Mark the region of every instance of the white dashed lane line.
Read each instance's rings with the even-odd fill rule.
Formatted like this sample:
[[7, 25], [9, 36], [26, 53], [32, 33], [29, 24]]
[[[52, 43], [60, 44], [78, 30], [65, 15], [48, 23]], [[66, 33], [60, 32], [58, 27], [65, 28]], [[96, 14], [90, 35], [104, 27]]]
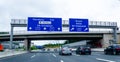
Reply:
[[57, 56], [55, 54], [51, 54], [55, 57]]
[[65, 62], [62, 60], [60, 60], [60, 62]]
[[107, 60], [107, 59], [96, 58], [97, 60], [105, 62], [117, 62], [115, 61]]
[[37, 55], [33, 55], [33, 56], [30, 57], [33, 58]]
[[71, 54], [75, 56], [81, 56], [78, 54]]

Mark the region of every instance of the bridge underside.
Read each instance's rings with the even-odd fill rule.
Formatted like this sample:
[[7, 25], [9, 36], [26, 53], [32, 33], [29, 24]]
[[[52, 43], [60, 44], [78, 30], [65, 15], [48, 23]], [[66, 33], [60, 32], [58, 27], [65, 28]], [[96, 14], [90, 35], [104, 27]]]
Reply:
[[[96, 34], [92, 33], [93, 34], [87, 33], [57, 33], [53, 34], [49, 33], [50, 34], [28, 34], [24, 35], [26, 34], [22, 35], [23, 34], [19, 35], [14, 35], [13, 37], [13, 41], [20, 41], [18, 40], [26, 42], [25, 43], [26, 50], [30, 51], [28, 50], [30, 50], [30, 46], [31, 40], [88, 40], [95, 41], [95, 42], [101, 39], [103, 39], [103, 34], [99, 33], [99, 34], [94, 33]], [[10, 35], [6, 36], [4, 36], [0, 37], [0, 41], [10, 41]]]
[[[58, 33], [56, 34], [36, 34], [28, 35], [30, 34], [24, 35], [14, 35], [13, 38], [14, 42], [15, 41], [27, 39], [32, 40], [75, 40], [73, 39], [77, 40], [75, 39], [82, 40], [91, 40], [95, 39], [93, 40], [98, 39], [102, 39], [103, 38], [103, 34], [95, 34], [91, 33], [93, 34], [85, 33]], [[0, 41], [9, 41], [10, 40], [10, 36], [4, 36], [6, 37], [2, 37], [1, 36]]]

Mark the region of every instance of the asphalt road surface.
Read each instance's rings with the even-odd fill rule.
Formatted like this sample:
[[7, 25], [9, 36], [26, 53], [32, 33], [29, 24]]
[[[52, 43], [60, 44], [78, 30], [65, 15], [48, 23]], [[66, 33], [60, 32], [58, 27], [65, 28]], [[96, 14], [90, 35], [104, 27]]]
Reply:
[[27, 53], [19, 55], [13, 56], [8, 57], [0, 58], [0, 62], [120, 62], [120, 55], [104, 55], [103, 52], [92, 52], [92, 54], [90, 55], [78, 55], [74, 53], [70, 56], [64, 55], [65, 56], [61, 56], [57, 53], [43, 53], [37, 52], [39, 53]]

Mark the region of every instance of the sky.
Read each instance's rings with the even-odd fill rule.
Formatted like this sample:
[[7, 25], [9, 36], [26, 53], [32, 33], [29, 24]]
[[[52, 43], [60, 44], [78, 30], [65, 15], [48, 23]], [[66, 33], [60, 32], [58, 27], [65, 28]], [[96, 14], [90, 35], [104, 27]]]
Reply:
[[[27, 19], [29, 17], [59, 17], [63, 19], [64, 20], [68, 20], [70, 18], [85, 18], [90, 20], [88, 21], [107, 21], [116, 22], [118, 23], [118, 27], [120, 27], [120, 0], [0, 0], [0, 32], [5, 31], [10, 31], [10, 27], [11, 19]], [[51, 40], [49, 41], [47, 40], [46, 42], [45, 40], [40, 42], [35, 42], [35, 44], [40, 44], [51, 43], [49, 42], [53, 43], [56, 41], [57, 40], [53, 40], [53, 42]], [[27, 32], [27, 29], [25, 28], [16, 28], [13, 30], [17, 31], [26, 30]], [[62, 40], [59, 42], [64, 42], [64, 40]]]
[[[0, 0], [0, 32], [3, 31], [10, 31], [10, 25], [11, 19], [27, 19], [29, 17], [59, 17], [64, 19], [67, 20], [70, 18], [86, 18], [90, 20], [88, 21], [111, 21], [118, 22], [118, 26], [120, 26], [119, 22], [120, 20], [120, 0]], [[14, 29], [17, 30], [23, 30], [21, 29]]]

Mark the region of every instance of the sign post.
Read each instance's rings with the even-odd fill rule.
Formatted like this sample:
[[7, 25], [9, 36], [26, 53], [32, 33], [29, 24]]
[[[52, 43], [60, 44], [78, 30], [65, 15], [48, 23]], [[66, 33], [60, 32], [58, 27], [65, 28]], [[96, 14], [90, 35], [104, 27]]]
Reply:
[[30, 31], [62, 31], [62, 18], [50, 18], [36, 17], [28, 17], [28, 21], [27, 30]]
[[70, 18], [69, 21], [69, 31], [72, 32], [89, 32], [89, 28], [88, 19], [78, 19]]

